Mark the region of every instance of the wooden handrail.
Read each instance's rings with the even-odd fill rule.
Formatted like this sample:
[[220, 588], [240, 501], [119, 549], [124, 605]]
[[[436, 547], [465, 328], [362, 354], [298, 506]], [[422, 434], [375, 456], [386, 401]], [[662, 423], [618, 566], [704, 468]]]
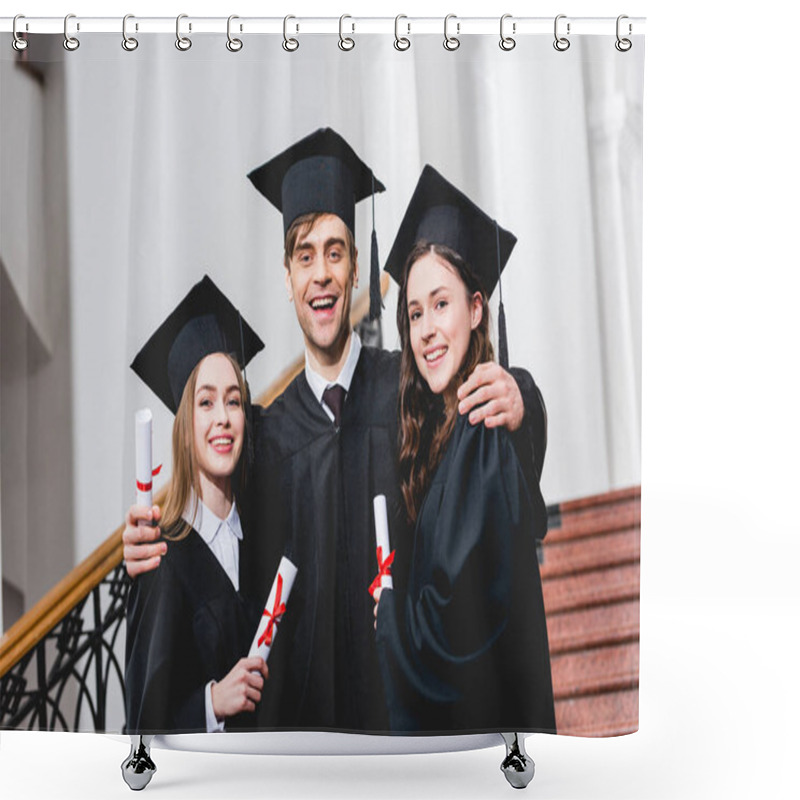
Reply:
[[[0, 678], [43, 639], [46, 634], [51, 630], [113, 570], [121, 563], [123, 556], [122, 534], [125, 525], [121, 525], [83, 561], [71, 571], [48, 592], [0, 638]], [[282, 393], [304, 366], [304, 355], [294, 360], [255, 401], [266, 408]], [[369, 307], [369, 291], [363, 291], [356, 299], [351, 309], [351, 324], [355, 326], [368, 315]], [[163, 507], [168, 489], [165, 485], [155, 496], [154, 502]], [[389, 277], [387, 273], [381, 273], [381, 292], [384, 297], [389, 287]]]

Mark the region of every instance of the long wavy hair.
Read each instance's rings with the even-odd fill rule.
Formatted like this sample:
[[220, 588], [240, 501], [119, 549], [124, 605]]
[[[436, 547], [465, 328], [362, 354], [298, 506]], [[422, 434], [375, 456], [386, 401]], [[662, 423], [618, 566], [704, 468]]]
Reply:
[[457, 403], [445, 401], [445, 393], [435, 395], [419, 372], [411, 346], [407, 293], [408, 279], [411, 269], [418, 260], [429, 253], [436, 255], [446, 263], [463, 282], [468, 300], [478, 291], [483, 299], [482, 317], [476, 328], [472, 330], [466, 355], [453, 381], [454, 387], [460, 385], [480, 363], [493, 360], [494, 355], [490, 337], [489, 305], [486, 293], [476, 275], [462, 257], [448, 246], [421, 241], [417, 243], [409, 255], [404, 266], [397, 308], [397, 324], [402, 346], [399, 397], [399, 459], [402, 493], [409, 521], [415, 522], [434, 473], [440, 463], [457, 418]]
[[[193, 526], [182, 517], [193, 497], [194, 502], [189, 514], [194, 521], [197, 511], [197, 503], [202, 497], [194, 438], [194, 399], [201, 360], [192, 371], [187, 381], [177, 410], [172, 433], [173, 473], [160, 525], [166, 539], [177, 541], [187, 537]], [[245, 427], [241, 455], [232, 476], [232, 484], [235, 495], [242, 490], [245, 480], [249, 431], [245, 412]], [[230, 354], [223, 353], [233, 367], [241, 397], [243, 413], [248, 401], [247, 386], [237, 362]]]

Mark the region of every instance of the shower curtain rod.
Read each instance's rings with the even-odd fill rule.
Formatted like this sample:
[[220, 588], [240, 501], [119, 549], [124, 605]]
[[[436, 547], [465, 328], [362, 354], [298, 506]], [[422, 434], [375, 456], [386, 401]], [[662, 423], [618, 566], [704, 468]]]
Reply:
[[[310, 17], [289, 15], [288, 17], [231, 17], [232, 30], [238, 34], [282, 34], [287, 23], [291, 34], [393, 34], [397, 31], [404, 36], [419, 34], [442, 34], [445, 29], [445, 17], [361, 17], [346, 15], [342, 17]], [[644, 34], [645, 17], [602, 18], [598, 17], [571, 17], [560, 14], [557, 23], [554, 17], [517, 17], [504, 14], [503, 27], [504, 35], [553, 34], [556, 24], [560, 35], [616, 34], [618, 23], [624, 36]], [[492, 34], [500, 32], [501, 17], [460, 17], [449, 14], [448, 29], [450, 35]], [[102, 33], [122, 33], [123, 17], [84, 17], [72, 14], [68, 18], [69, 34]], [[62, 17], [41, 17], [18, 15], [16, 26], [17, 34], [64, 34], [66, 20]], [[190, 34], [211, 33], [226, 34], [230, 20], [226, 17], [201, 17], [181, 14], [181, 31]], [[128, 18], [126, 28], [129, 33], [176, 33], [176, 17], [137, 17], [133, 15]], [[14, 31], [14, 17], [1, 17], [0, 32], [7, 33]]]

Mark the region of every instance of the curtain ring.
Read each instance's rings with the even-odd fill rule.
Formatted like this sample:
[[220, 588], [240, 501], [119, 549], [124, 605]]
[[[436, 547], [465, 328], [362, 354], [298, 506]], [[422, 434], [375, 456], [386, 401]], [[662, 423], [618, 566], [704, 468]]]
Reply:
[[[285, 51], [292, 52], [298, 49], [299, 45], [299, 41], [295, 38], [290, 38], [287, 33], [288, 21], [297, 18], [291, 15], [287, 15], [284, 19], [283, 28], [283, 39], [282, 46]], [[297, 30], [299, 30], [299, 26], [297, 26]]]
[[[632, 41], [628, 38], [622, 38], [620, 34], [621, 26], [621, 20], [630, 18], [626, 15], [620, 15], [616, 21], [616, 37], [615, 48], [621, 52], [628, 52], [632, 47]], [[628, 30], [629, 36], [632, 32], [632, 27], [630, 23], [628, 25]]]
[[[499, 47], [505, 51], [510, 51], [514, 49], [516, 45], [516, 42], [514, 38], [509, 36], [505, 36], [504, 29], [505, 20], [512, 18], [512, 14], [503, 14], [500, 20], [500, 38]], [[512, 32], [516, 33], [516, 26], [514, 22], [512, 25]]]
[[227, 37], [226, 48], [231, 52], [237, 52], [241, 50], [243, 46], [243, 43], [241, 39], [232, 37], [231, 28], [231, 24], [234, 19], [239, 19], [238, 15], [232, 15], [228, 17], [227, 24]]
[[[571, 43], [570, 40], [563, 36], [559, 36], [559, 21], [568, 17], [564, 14], [560, 14], [555, 17], [554, 26], [554, 41], [553, 45], [556, 50], [560, 52], [563, 52], [569, 49]], [[569, 35], [571, 26], [567, 21], [566, 30], [567, 35]]]
[[12, 46], [16, 52], [23, 52], [28, 46], [29, 42], [21, 35], [17, 28], [18, 20], [25, 19], [25, 15], [19, 14], [13, 18], [12, 33]]
[[[345, 19], [352, 19], [351, 15], [345, 14], [339, 18], [339, 39], [338, 46], [343, 51], [351, 51], [355, 46], [355, 42], [353, 38], [349, 37], [344, 37], [343, 32], [343, 24]], [[355, 24], [352, 23], [352, 32], [355, 32]]]
[[[399, 51], [405, 51], [409, 49], [411, 45], [410, 39], [406, 37], [399, 37], [399, 21], [402, 19], [407, 19], [406, 15], [402, 14], [395, 17], [395, 36], [394, 47]], [[407, 34], [410, 34], [410, 23], [407, 23]]]
[[131, 52], [137, 49], [139, 44], [137, 39], [128, 35], [127, 32], [127, 23], [129, 19], [134, 19], [134, 15], [130, 14], [126, 14], [123, 18], [122, 25], [122, 40], [121, 47], [127, 51]]
[[[66, 14], [64, 21], [64, 37], [63, 46], [65, 50], [72, 51], [77, 50], [80, 45], [80, 41], [76, 37], [69, 35], [68, 28], [69, 20], [76, 18], [76, 14]], [[79, 30], [79, 24], [76, 23], [76, 30]]]
[[[184, 52], [190, 49], [192, 45], [192, 41], [188, 36], [184, 36], [181, 34], [180, 25], [182, 19], [188, 19], [188, 14], [179, 14], [176, 19], [176, 40], [175, 45], [177, 49]], [[191, 31], [191, 24], [189, 24], [189, 31]]]
[[[448, 28], [449, 20], [457, 18], [455, 14], [449, 14], [445, 17], [444, 24], [444, 38], [443, 45], [446, 50], [451, 51], [457, 50], [460, 46], [460, 41], [457, 36], [449, 37]], [[460, 33], [460, 23], [457, 22], [456, 27], [456, 33]]]

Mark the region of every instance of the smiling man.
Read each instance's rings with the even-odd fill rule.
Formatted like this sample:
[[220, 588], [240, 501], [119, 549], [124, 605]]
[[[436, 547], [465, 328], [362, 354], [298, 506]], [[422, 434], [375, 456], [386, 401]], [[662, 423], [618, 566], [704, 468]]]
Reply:
[[[281, 555], [286, 553], [299, 569], [288, 607], [270, 655], [270, 677], [258, 712], [260, 727], [388, 732], [388, 718], [379, 671], [373, 621], [373, 600], [368, 588], [377, 571], [372, 501], [377, 494], [386, 495], [392, 546], [409, 534], [397, 474], [399, 354], [363, 346], [349, 323], [352, 297], [359, 279], [358, 253], [355, 246], [355, 203], [385, 189], [341, 135], [330, 129], [319, 129], [247, 175], [256, 187], [284, 216], [284, 275], [288, 300], [294, 304], [306, 349], [306, 367], [268, 409], [254, 408], [255, 465], [241, 504], [244, 530], [252, 531], [242, 542], [242, 590], [266, 595]], [[525, 413], [525, 430], [539, 432], [545, 420], [535, 387], [526, 372], [511, 376], [495, 364], [480, 365], [461, 390], [462, 412], [470, 413], [470, 421], [519, 429]], [[135, 574], [137, 561], [153, 554], [140, 544], [148, 528], [137, 529], [132, 514], [124, 535], [129, 572]], [[521, 436], [520, 445], [530, 461], [534, 449], [527, 444], [534, 434]], [[406, 564], [394, 562], [395, 577], [402, 581]], [[152, 562], [138, 562], [146, 570]]]

